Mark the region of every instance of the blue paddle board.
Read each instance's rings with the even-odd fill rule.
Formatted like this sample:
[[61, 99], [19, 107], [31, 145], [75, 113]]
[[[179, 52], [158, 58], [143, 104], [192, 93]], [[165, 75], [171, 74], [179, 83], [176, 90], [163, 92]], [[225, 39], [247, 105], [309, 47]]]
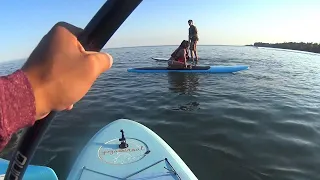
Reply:
[[167, 143], [151, 130], [139, 123], [125, 119], [120, 119], [109, 124], [103, 128], [89, 141], [80, 154], [73, 166], [67, 179], [70, 180], [112, 180], [116, 179], [145, 180], [173, 179], [174, 180], [193, 180], [197, 178], [184, 162]]
[[248, 70], [249, 68], [249, 66], [245, 65], [237, 65], [233, 66], [193, 66], [192, 69], [182, 69], [163, 67], [149, 67], [135, 68], [131, 68], [127, 69], [128, 72], [147, 73], [164, 73], [173, 72], [192, 73], [232, 73], [244, 70]]
[[[41, 179], [46, 180], [58, 180], [58, 179], [55, 173], [52, 169], [48, 167], [42, 166], [29, 165], [27, 168], [25, 173], [23, 177], [23, 180], [37, 180]], [[9, 161], [4, 159], [0, 158], [0, 180], [3, 180], [9, 164]]]

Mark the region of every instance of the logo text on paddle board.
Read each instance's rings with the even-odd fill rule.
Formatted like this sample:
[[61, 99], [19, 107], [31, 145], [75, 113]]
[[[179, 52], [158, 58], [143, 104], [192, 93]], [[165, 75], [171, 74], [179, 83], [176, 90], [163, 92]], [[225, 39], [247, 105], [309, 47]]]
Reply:
[[103, 150], [99, 152], [102, 154], [105, 155], [112, 155], [116, 153], [122, 153], [126, 152], [124, 153], [133, 152], [140, 151], [144, 151], [144, 147], [142, 146], [139, 148], [132, 148], [120, 149], [110, 150], [112, 149], [107, 150]]
[[132, 138], [126, 138], [126, 142], [129, 146], [125, 148], [119, 148], [119, 143], [120, 145], [119, 139], [114, 139], [107, 142], [100, 146], [98, 150], [98, 156], [100, 160], [106, 163], [117, 165], [120, 165], [132, 163], [140, 160], [150, 153], [148, 146], [142, 141], [138, 139]]

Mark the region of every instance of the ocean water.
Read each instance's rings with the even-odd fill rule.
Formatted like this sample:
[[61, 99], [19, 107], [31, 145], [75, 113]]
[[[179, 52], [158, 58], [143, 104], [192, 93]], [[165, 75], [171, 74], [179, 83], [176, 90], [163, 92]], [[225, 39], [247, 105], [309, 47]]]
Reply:
[[[311, 53], [285, 50], [236, 46], [199, 46], [200, 65], [237, 65], [242, 64], [251, 65], [249, 70], [233, 74], [188, 74], [178, 73], [148, 74], [129, 73], [125, 70], [132, 67], [155, 66], [166, 66], [166, 63], [153, 61], [150, 57], [158, 57], [167, 58], [176, 47], [172, 46], [159, 46], [110, 49], [106, 50], [115, 58], [113, 68], [101, 75], [87, 95], [78, 103], [74, 107], [72, 111], [59, 113], [45, 135], [32, 161], [33, 164], [45, 165], [54, 169], [60, 179], [65, 179], [77, 155], [85, 144], [100, 128], [113, 121], [120, 118], [128, 118], [144, 124], [164, 139], [179, 155], [199, 179], [220, 180], [320, 180], [320, 55]], [[23, 61], [1, 63], [0, 70], [1, 75], [12, 72], [21, 66]], [[14, 137], [7, 149], [1, 153], [3, 157], [9, 157], [10, 152], [15, 146], [19, 135]]]

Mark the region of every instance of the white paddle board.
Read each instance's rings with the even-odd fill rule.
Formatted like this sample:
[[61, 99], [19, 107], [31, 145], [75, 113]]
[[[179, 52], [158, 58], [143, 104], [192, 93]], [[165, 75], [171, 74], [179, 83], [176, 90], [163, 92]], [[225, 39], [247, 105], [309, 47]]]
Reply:
[[195, 180], [197, 178], [185, 163], [167, 143], [151, 130], [139, 123], [125, 119], [120, 119], [109, 124], [103, 128], [89, 141], [80, 154], [71, 170], [67, 179], [70, 180], [107, 180], [121, 179], [140, 180], [144, 179], [153, 180], [166, 179], [181, 180]]

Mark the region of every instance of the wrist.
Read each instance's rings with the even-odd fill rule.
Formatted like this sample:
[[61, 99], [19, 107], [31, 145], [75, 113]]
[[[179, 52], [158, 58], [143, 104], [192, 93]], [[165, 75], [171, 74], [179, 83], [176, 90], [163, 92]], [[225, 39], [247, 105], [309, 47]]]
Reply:
[[35, 71], [28, 70], [28, 68], [22, 68], [22, 70], [26, 76], [31, 86], [35, 101], [35, 108], [36, 110], [35, 119], [38, 120], [46, 116], [49, 112], [49, 110], [46, 96], [39, 80], [37, 77], [41, 77], [42, 76], [38, 76], [34, 73]]

